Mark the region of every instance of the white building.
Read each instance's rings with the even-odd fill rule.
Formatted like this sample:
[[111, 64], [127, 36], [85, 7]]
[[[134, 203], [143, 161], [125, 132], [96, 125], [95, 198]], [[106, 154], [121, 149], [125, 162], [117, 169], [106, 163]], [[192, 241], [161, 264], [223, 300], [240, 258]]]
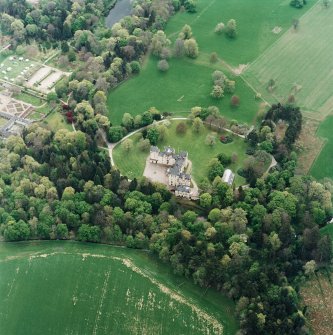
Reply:
[[229, 169], [226, 169], [224, 172], [222, 179], [224, 182], [231, 186], [233, 183], [235, 176], [233, 172]]

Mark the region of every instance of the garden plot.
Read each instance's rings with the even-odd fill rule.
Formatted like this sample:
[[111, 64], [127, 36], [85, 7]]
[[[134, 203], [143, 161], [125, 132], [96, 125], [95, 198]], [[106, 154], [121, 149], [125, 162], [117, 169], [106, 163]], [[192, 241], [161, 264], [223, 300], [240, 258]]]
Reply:
[[23, 81], [30, 77], [39, 67], [38, 63], [31, 60], [27, 58], [16, 56], [8, 57], [1, 61], [0, 66], [0, 79], [9, 83], [17, 84], [19, 85], [23, 83]]
[[8, 117], [26, 118], [27, 117], [34, 111], [33, 105], [11, 98], [11, 96], [0, 93], [0, 113], [4, 113], [8, 115]]
[[48, 66], [43, 66], [26, 82], [26, 86], [32, 89], [34, 89], [46, 94], [47, 94], [52, 91], [53, 88], [57, 81], [65, 75], [66, 75], [64, 72]]

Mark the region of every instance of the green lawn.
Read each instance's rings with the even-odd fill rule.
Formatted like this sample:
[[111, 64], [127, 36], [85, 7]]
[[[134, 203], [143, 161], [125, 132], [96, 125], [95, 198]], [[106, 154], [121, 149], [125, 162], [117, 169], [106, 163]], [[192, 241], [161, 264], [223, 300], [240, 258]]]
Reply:
[[[178, 33], [185, 24], [189, 24], [192, 28], [194, 37], [198, 40], [200, 56], [194, 61], [187, 58], [170, 60], [170, 70], [166, 73], [160, 73], [157, 69], [157, 59], [151, 55], [140, 74], [122, 84], [111, 92], [108, 97], [109, 115], [112, 124], [120, 124], [123, 114], [127, 112], [134, 115], [142, 113], [151, 107], [155, 107], [163, 112], [170, 112], [176, 115], [186, 115], [193, 106], [207, 107], [211, 105], [216, 105], [220, 108], [221, 114], [230, 119], [236, 119], [241, 122], [254, 123], [260, 101], [254, 101], [254, 91], [240, 77], [232, 78], [225, 63], [221, 62], [212, 66], [209, 62], [209, 55], [213, 52], [217, 52], [219, 57], [234, 67], [251, 62], [281, 36], [290, 26], [293, 18], [301, 16], [314, 4], [313, 0], [302, 10], [297, 10], [289, 6], [289, 1], [283, 0], [264, 1], [260, 0], [198, 0], [198, 13], [192, 14], [179, 12], [171, 18], [167, 25], [166, 33], [173, 42], [177, 37]], [[222, 70], [233, 79], [237, 81], [235, 94], [239, 96], [241, 100], [240, 106], [236, 111], [230, 107], [230, 94], [219, 101], [210, 97], [212, 86], [211, 75], [214, 69]], [[220, 36], [214, 33], [214, 29], [217, 23], [222, 21], [225, 23], [232, 18], [236, 19], [238, 26], [238, 37], [234, 40], [227, 39], [224, 34]], [[281, 34], [275, 34], [271, 31], [276, 25], [282, 28]]]
[[0, 243], [0, 295], [2, 299], [0, 306], [0, 334], [31, 335], [88, 334], [101, 335], [112, 334], [123, 335], [140, 334], [169, 335], [179, 334], [188, 335], [215, 334], [234, 335], [238, 329], [234, 316], [234, 304], [219, 293], [212, 290], [204, 291], [183, 277], [173, 275], [169, 266], [162, 264], [146, 252], [95, 244], [83, 244], [74, 242], [48, 241], [25, 243]]
[[32, 95], [27, 93], [22, 92], [18, 94], [16, 94], [12, 97], [16, 99], [30, 104], [37, 107], [38, 106], [43, 105], [45, 101], [42, 100]]
[[[333, 5], [327, 9], [323, 8], [321, 0], [314, 6], [300, 20], [298, 31], [291, 29], [282, 36], [280, 40], [265, 52], [255, 61], [250, 66], [245, 74], [246, 79], [264, 95], [270, 101], [283, 100], [291, 94], [296, 95], [296, 104], [311, 116], [319, 120], [324, 119], [327, 114], [331, 112], [333, 105], [333, 100], [332, 93], [333, 87], [332, 64], [331, 57], [333, 50], [333, 34], [329, 33], [333, 28]], [[276, 80], [276, 88], [271, 95], [267, 90], [267, 84], [270, 79]], [[298, 93], [293, 89], [294, 85], [298, 85]]]
[[[190, 125], [184, 136], [177, 135], [175, 130], [179, 121], [173, 121], [168, 131], [168, 134], [164, 142], [158, 145], [161, 149], [168, 144], [177, 150], [186, 150], [189, 154], [189, 158], [192, 162], [192, 174], [195, 181], [200, 182], [203, 178], [207, 177], [209, 161], [218, 154], [223, 152], [230, 156], [234, 152], [239, 156], [236, 162], [229, 167], [235, 172], [241, 167], [246, 157], [245, 151], [247, 146], [242, 139], [235, 137], [233, 142], [228, 144], [222, 144], [218, 139], [218, 134], [215, 147], [210, 147], [205, 144], [205, 137], [212, 132], [208, 129], [204, 128], [200, 134], [193, 133]], [[138, 144], [139, 134], [134, 134], [133, 139], [134, 145], [132, 150], [128, 154], [120, 144], [114, 149], [113, 154], [116, 165], [122, 174], [130, 178], [139, 177], [143, 175], [146, 160], [148, 153], [141, 152], [138, 148]], [[239, 185], [245, 184], [245, 180], [236, 174], [236, 184]]]
[[323, 138], [326, 142], [322, 150], [312, 166], [309, 173], [317, 179], [322, 179], [326, 177], [333, 179], [333, 131], [332, 133], [333, 125], [333, 116], [329, 116], [319, 127], [317, 132], [317, 136]]
[[72, 125], [67, 123], [65, 119], [59, 112], [55, 111], [53, 111], [42, 123], [47, 126], [50, 130], [55, 131], [55, 132], [60, 129], [66, 129], [70, 131], [72, 131], [73, 130]]
[[[267, 1], [259, 0], [198, 0], [197, 3], [198, 12], [194, 14], [185, 13], [179, 13], [170, 19], [165, 32], [173, 40], [177, 37], [179, 32], [185, 24], [189, 24], [192, 28], [193, 34], [199, 45], [199, 49], [205, 53], [217, 52], [219, 56], [230, 64], [234, 66], [251, 62], [257, 57], [270, 45], [280, 37], [282, 33], [290, 27], [293, 18], [299, 17], [307, 11], [315, 2], [315, 0], [309, 0], [307, 6], [300, 10], [297, 10], [289, 6], [289, 0], [271, 0]], [[235, 19], [237, 23], [238, 37], [234, 40], [229, 40], [223, 35], [218, 35], [214, 33], [215, 25], [220, 22], [227, 23], [229, 19]], [[275, 34], [271, 32], [275, 26], [281, 27], [283, 31], [279, 34]]]
[[170, 67], [168, 73], [161, 73], [157, 68], [157, 61], [155, 57], [151, 57], [145, 67], [141, 74], [125, 82], [110, 93], [108, 98], [109, 114], [110, 119], [113, 124], [119, 124], [125, 111], [133, 115], [140, 114], [147, 110], [151, 107], [155, 107], [162, 112], [171, 112], [175, 115], [187, 116], [191, 108], [195, 106], [207, 107], [213, 105], [218, 106], [222, 115], [230, 119], [236, 119], [243, 122], [252, 123], [259, 108], [259, 103], [254, 98], [254, 93], [240, 78], [236, 78], [236, 93], [241, 99], [240, 106], [236, 109], [232, 108], [230, 104], [231, 95], [226, 94], [225, 97], [220, 100], [213, 99], [210, 95], [212, 88], [212, 72], [219, 66], [211, 67], [200, 65], [192, 61], [185, 59], [173, 59], [169, 61]]

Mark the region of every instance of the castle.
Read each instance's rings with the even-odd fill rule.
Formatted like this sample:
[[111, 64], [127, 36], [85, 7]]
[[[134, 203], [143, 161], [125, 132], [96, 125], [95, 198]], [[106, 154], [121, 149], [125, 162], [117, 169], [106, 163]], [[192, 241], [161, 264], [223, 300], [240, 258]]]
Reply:
[[160, 151], [159, 147], [152, 146], [150, 150], [150, 163], [162, 165], [166, 166], [167, 168], [166, 172], [168, 177], [168, 184], [171, 189], [174, 190], [176, 196], [177, 196], [189, 199], [192, 198], [191, 189], [191, 175], [185, 172], [186, 168], [187, 168], [189, 163], [188, 158], [188, 152], [183, 151], [176, 153], [174, 149], [169, 146], [168, 147], [164, 147], [164, 151]]

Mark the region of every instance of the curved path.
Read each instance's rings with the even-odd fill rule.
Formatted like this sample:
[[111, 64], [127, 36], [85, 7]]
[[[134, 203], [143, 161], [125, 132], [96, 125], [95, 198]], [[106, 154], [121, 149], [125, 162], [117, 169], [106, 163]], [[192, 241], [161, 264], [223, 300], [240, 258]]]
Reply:
[[[152, 125], [154, 125], [162, 123], [166, 121], [167, 120], [171, 121], [180, 120], [190, 120], [190, 118], [186, 117], [172, 117], [174, 118], [160, 120], [154, 123], [135, 130], [131, 132], [125, 136], [119, 141], [115, 143], [109, 143], [104, 132], [101, 132], [104, 140], [108, 147], [109, 154], [111, 163], [112, 166], [116, 166], [113, 157], [113, 151], [116, 146], [122, 143], [122, 142], [136, 133], [140, 132], [145, 129]], [[241, 138], [245, 139], [245, 136], [236, 133], [231, 130], [226, 128], [221, 129], [225, 131], [233, 134]]]

